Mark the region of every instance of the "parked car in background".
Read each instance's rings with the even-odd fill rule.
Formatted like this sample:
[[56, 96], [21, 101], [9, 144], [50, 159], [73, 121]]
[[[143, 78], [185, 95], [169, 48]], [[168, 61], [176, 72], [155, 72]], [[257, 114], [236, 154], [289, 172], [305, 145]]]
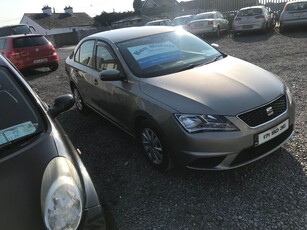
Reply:
[[61, 229], [106, 229], [107, 223], [105, 216], [106, 209], [102, 206], [89, 175], [81, 160], [77, 151], [72, 144], [56, 119], [60, 113], [70, 108], [75, 104], [72, 95], [64, 95], [57, 98], [52, 106], [48, 107], [29, 86], [20, 73], [6, 58], [0, 55], [0, 163], [0, 183], [2, 187], [0, 191], [0, 229], [48, 229], [52, 230]]
[[145, 25], [146, 26], [171, 26], [172, 24], [171, 20], [169, 19], [159, 19], [161, 20], [156, 20], [147, 22]]
[[20, 34], [18, 35], [12, 35], [4, 37], [0, 37], [0, 54], [5, 56], [20, 70], [28, 69], [30, 68], [49, 67], [53, 71], [58, 70], [59, 61], [57, 53], [54, 47], [43, 35], [35, 34]]
[[296, 2], [287, 2], [282, 12], [281, 13], [279, 21], [280, 21], [280, 25], [279, 28], [280, 32], [282, 32], [288, 28], [300, 26], [305, 26], [307, 29], [307, 1], [298, 1]]
[[175, 26], [180, 26], [185, 27], [189, 21], [190, 22], [192, 19], [193, 21], [194, 15], [183, 15], [181, 16], [175, 17], [172, 21], [172, 25]]
[[0, 37], [11, 35], [18, 34], [30, 34], [34, 32], [32, 31], [35, 31], [34, 27], [26, 25], [27, 24], [15, 24], [17, 25], [1, 26], [0, 29]]
[[217, 11], [212, 11], [214, 12], [209, 12], [197, 14], [193, 19], [193, 20], [188, 23], [186, 27], [188, 31], [194, 34], [198, 35], [211, 34], [215, 34], [217, 38], [218, 37], [219, 37], [221, 32], [228, 32], [229, 28], [229, 24], [228, 20], [224, 18], [224, 17], [221, 13]]
[[146, 156], [151, 165], [161, 170], [166, 170], [172, 165], [196, 169], [224, 170], [239, 167], [257, 160], [273, 152], [289, 139], [293, 132], [295, 113], [294, 101], [286, 84], [273, 74], [252, 64], [227, 55], [208, 44], [203, 40], [183, 29], [157, 26], [153, 27], [133, 27], [97, 33], [81, 40], [72, 53], [66, 60], [65, 68], [68, 75], [70, 86], [78, 109], [82, 112], [92, 110], [103, 116], [136, 138], [142, 145]]
[[223, 12], [223, 14], [224, 18], [228, 21], [229, 29], [229, 30], [233, 28], [232, 27], [233, 21], [238, 11], [226, 11], [228, 12]]
[[232, 26], [233, 35], [235, 36], [242, 32], [259, 31], [266, 32], [274, 27], [275, 25], [274, 13], [268, 8], [264, 6], [253, 6], [251, 7], [247, 7], [240, 9], [234, 19]]

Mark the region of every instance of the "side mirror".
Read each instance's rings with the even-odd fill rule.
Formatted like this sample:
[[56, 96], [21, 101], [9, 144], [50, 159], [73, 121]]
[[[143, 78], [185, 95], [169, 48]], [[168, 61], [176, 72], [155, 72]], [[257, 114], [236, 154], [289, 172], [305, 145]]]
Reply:
[[70, 94], [65, 94], [67, 95], [63, 95], [55, 99], [54, 102], [53, 106], [52, 106], [48, 109], [48, 113], [54, 118], [58, 116], [61, 113], [71, 108], [74, 104], [74, 99], [72, 95]]
[[211, 46], [216, 49], [218, 50], [219, 49], [219, 45], [215, 43], [212, 43]]
[[120, 71], [119, 71], [115, 69], [108, 69], [106, 70], [102, 70], [104, 71], [100, 72], [100, 79], [103, 81], [114, 81], [123, 80], [126, 78], [121, 75]]

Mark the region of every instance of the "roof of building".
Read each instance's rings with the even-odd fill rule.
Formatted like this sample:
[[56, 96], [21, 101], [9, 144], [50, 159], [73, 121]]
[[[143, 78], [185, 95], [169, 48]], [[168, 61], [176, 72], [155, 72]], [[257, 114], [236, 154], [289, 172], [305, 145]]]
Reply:
[[85, 13], [73, 13], [73, 16], [68, 13], [53, 13], [50, 15], [46, 13], [27, 13], [23, 15], [28, 17], [34, 21], [42, 27], [46, 29], [51, 28], [59, 28], [72, 27], [89, 26], [93, 26], [97, 24], [95, 20], [87, 14]]

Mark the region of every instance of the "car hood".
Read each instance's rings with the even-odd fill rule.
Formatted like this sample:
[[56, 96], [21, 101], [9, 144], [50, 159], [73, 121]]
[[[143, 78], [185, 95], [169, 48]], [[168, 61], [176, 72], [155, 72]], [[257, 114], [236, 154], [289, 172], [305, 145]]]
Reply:
[[280, 79], [271, 73], [259, 67], [245, 61], [229, 56], [221, 60], [199, 67], [193, 69], [167, 75], [146, 79], [141, 79], [140, 84], [141, 90], [147, 95], [169, 106], [178, 112], [185, 113], [207, 113], [219, 115], [229, 115], [233, 116], [239, 113], [253, 109], [269, 102], [278, 97], [284, 93], [284, 84]]

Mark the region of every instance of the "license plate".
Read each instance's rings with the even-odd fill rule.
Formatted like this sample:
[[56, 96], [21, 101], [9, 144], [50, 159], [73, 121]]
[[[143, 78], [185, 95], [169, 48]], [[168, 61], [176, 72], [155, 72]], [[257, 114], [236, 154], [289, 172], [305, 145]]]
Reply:
[[255, 139], [255, 146], [260, 145], [276, 137], [287, 130], [289, 127], [289, 119], [287, 119], [287, 120], [268, 130], [257, 135]]
[[49, 60], [47, 58], [43, 58], [41, 59], [37, 59], [32, 62], [35, 64], [37, 64], [46, 62]]
[[243, 29], [250, 29], [254, 26], [251, 25], [243, 25]]

